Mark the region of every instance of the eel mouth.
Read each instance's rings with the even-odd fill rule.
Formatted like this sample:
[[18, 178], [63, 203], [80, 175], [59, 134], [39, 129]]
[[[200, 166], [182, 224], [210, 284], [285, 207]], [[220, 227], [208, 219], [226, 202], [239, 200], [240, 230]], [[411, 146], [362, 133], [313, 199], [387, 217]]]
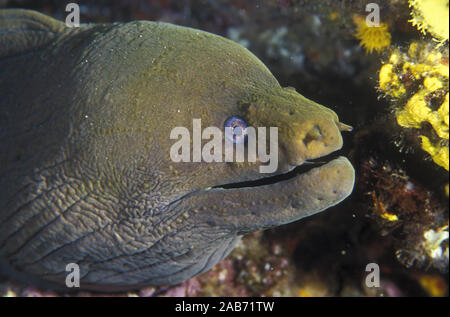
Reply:
[[[267, 176], [251, 180], [247, 180], [240, 182], [227, 183], [213, 186], [211, 189], [223, 190], [236, 189], [247, 189], [265, 186], [276, 185], [280, 183], [284, 183], [307, 174], [313, 170], [320, 169], [324, 166], [328, 165], [332, 162], [338, 161], [340, 165], [344, 165], [354, 173], [353, 168], [348, 160], [339, 154], [342, 144], [340, 146], [330, 151], [326, 154], [317, 158], [304, 161], [298, 165], [289, 165], [292, 166], [288, 170], [271, 176]], [[348, 132], [353, 130], [352, 126], [336, 121], [336, 135], [342, 140], [340, 132], [346, 131]]]
[[[192, 204], [191, 200], [196, 202], [201, 201], [205, 209], [212, 211], [208, 216], [212, 224], [221, 224], [235, 229], [241, 234], [257, 231], [289, 223], [322, 211], [339, 203], [351, 194], [355, 180], [355, 171], [349, 160], [342, 155], [326, 163], [314, 161], [310, 164], [302, 164], [284, 173], [255, 180], [221, 185], [196, 194], [196, 197], [191, 197], [185, 204]], [[219, 214], [214, 214], [214, 210], [220, 210]]]
[[209, 226], [214, 227], [223, 226], [239, 235], [261, 230], [289, 223], [322, 211], [337, 204], [350, 195], [353, 189], [355, 180], [355, 171], [349, 160], [342, 155], [325, 163], [321, 160], [299, 165], [284, 173], [249, 181], [229, 183], [212, 187], [192, 193], [177, 200], [178, 208], [194, 208], [198, 211], [208, 210], [202, 219]]
[[345, 158], [335, 153], [328, 154], [329, 155], [315, 159], [306, 161], [299, 165], [293, 167], [287, 171], [275, 175], [264, 177], [258, 179], [239, 182], [229, 183], [213, 186], [212, 189], [221, 189], [225, 190], [228, 189], [251, 188], [263, 186], [272, 185], [286, 181], [291, 180], [301, 175], [305, 174], [314, 169], [319, 169], [323, 166], [339, 158]]

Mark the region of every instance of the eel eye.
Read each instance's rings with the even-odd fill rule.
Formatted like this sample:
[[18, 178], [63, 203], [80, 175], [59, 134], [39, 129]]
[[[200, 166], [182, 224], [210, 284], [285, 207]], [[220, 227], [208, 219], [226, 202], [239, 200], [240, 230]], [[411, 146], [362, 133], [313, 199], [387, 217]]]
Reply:
[[246, 141], [247, 139], [247, 125], [245, 121], [241, 118], [237, 116], [235, 116], [228, 118], [225, 122], [225, 134], [227, 138], [235, 143], [242, 143]]

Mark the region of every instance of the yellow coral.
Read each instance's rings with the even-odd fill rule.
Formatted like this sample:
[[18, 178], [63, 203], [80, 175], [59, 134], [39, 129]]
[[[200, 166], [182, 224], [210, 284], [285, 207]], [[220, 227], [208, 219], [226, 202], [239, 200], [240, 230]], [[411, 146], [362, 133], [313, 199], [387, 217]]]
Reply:
[[414, 41], [409, 47], [407, 53], [403, 53], [396, 49], [390, 57], [389, 62], [382, 66], [379, 76], [379, 88], [388, 95], [397, 99], [406, 100], [404, 105], [399, 107], [396, 112], [397, 123], [402, 127], [407, 128], [423, 129], [425, 122], [433, 128], [435, 136], [431, 140], [429, 135], [420, 135], [422, 149], [430, 154], [434, 162], [449, 171], [449, 103], [448, 84], [449, 78], [448, 51], [442, 51]]
[[447, 286], [445, 281], [441, 276], [437, 275], [436, 275], [427, 274], [421, 277], [420, 277], [419, 281], [421, 285], [428, 293], [430, 295], [433, 297], [440, 297], [445, 296], [445, 295], [447, 291]]
[[435, 163], [444, 168], [448, 171], [449, 169], [449, 150], [448, 145], [444, 146], [437, 144], [432, 143], [428, 137], [424, 136], [420, 136], [422, 144], [422, 149], [429, 153]]
[[397, 113], [397, 121], [400, 126], [408, 128], [421, 128], [421, 124], [424, 122], [430, 123], [439, 137], [448, 140], [449, 136], [449, 129], [448, 118], [449, 114], [448, 99], [448, 92], [444, 102], [438, 110], [434, 111], [429, 108], [425, 99], [430, 92], [428, 89], [422, 89], [410, 98], [405, 107]]
[[406, 91], [404, 87], [401, 83], [397, 75], [394, 71], [394, 65], [390, 64], [382, 65], [379, 76], [379, 81], [380, 89], [384, 91], [388, 91], [391, 96], [398, 98], [406, 93]]
[[374, 50], [379, 52], [388, 47], [391, 43], [391, 36], [388, 30], [388, 25], [384, 23], [380, 23], [379, 26], [368, 26], [364, 18], [358, 16], [354, 16], [354, 21], [357, 27], [357, 31], [355, 37], [360, 40], [360, 45], [363, 46], [368, 53], [372, 53]]
[[427, 32], [431, 33], [434, 37], [442, 43], [449, 39], [449, 0], [409, 0], [409, 4], [412, 9], [412, 18], [410, 22], [425, 34]]
[[[411, 97], [404, 108], [397, 112], [397, 121], [400, 126], [408, 128], [421, 128], [422, 122], [428, 122], [434, 129], [434, 130], [439, 137], [448, 141], [449, 139], [449, 94], [447, 93], [444, 101], [438, 110], [434, 111], [428, 107], [425, 99], [428, 94], [442, 87], [442, 83], [435, 78], [426, 78], [424, 82], [424, 88]], [[448, 171], [449, 169], [449, 149], [448, 144], [445, 145], [440, 142], [431, 142], [429, 138], [425, 136], [420, 136], [422, 143], [422, 149], [430, 154], [434, 162]]]
[[398, 221], [398, 216], [394, 214], [389, 213], [386, 211], [385, 211], [380, 214], [380, 215], [383, 219], [387, 219], [386, 220], [391, 222]]

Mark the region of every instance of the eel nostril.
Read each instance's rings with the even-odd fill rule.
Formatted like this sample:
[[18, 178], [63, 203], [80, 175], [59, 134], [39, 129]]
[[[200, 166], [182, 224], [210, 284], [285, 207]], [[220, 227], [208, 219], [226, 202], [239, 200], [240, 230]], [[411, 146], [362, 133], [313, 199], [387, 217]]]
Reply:
[[304, 144], [306, 145], [312, 141], [322, 140], [322, 134], [320, 129], [319, 126], [315, 125], [306, 135], [303, 140]]

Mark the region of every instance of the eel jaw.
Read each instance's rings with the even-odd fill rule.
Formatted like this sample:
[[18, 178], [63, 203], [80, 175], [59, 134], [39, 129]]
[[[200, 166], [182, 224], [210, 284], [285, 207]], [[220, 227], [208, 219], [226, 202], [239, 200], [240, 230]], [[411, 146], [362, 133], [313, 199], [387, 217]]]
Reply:
[[[224, 227], [239, 234], [243, 234], [289, 223], [319, 212], [337, 204], [350, 195], [353, 189], [355, 178], [355, 171], [346, 157], [338, 157], [323, 165], [311, 169], [304, 173], [295, 175], [271, 184], [254, 184], [255, 186], [232, 187], [227, 185], [199, 191], [183, 199], [181, 208], [193, 209], [203, 211], [198, 220], [208, 223], [208, 225]], [[248, 185], [244, 183], [240, 185]]]

